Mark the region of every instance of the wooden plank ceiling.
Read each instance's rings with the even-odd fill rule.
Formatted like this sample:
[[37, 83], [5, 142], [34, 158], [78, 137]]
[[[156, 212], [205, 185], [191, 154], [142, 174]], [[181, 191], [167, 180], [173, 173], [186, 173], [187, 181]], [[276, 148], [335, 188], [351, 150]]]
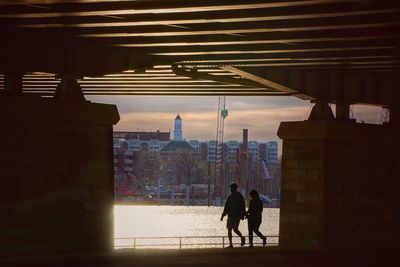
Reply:
[[[163, 1], [143, 0], [15, 0], [0, 2], [0, 32], [2, 39], [0, 46], [0, 74], [16, 70], [24, 72], [23, 92], [52, 95], [60, 81], [60, 75], [73, 75], [78, 77], [85, 95], [291, 95], [293, 91], [243, 75], [243, 72], [261, 75], [269, 71], [326, 71], [368, 75], [370, 73], [400, 74], [400, 36], [399, 32], [400, 12], [399, 1], [335, 0], [273, 0], [269, 1], [251, 0], [167, 0]], [[4, 78], [3, 74], [0, 78], [0, 85]]]

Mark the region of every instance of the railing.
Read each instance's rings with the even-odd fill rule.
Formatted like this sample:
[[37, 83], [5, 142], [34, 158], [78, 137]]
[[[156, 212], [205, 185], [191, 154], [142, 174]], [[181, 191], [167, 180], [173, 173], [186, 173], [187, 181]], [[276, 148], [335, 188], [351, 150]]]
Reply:
[[[220, 247], [224, 248], [229, 242], [227, 236], [185, 236], [181, 237], [137, 237], [115, 238], [114, 241], [114, 249], [131, 248], [159, 248], [172, 249], [195, 248], [216, 248]], [[266, 246], [278, 246], [278, 236], [266, 236], [267, 240]], [[257, 236], [253, 236], [253, 246], [262, 246], [261, 239]], [[240, 240], [237, 236], [233, 236], [233, 246], [240, 246]], [[245, 236], [248, 245], [248, 236]]]

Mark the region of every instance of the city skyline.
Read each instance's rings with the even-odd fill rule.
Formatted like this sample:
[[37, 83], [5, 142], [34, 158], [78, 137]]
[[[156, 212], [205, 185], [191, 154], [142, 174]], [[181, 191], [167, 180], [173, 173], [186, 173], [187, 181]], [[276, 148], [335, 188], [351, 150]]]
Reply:
[[[173, 133], [175, 116], [179, 113], [183, 121], [183, 138], [187, 140], [214, 140], [216, 136], [217, 109], [218, 97], [136, 97], [119, 99], [112, 97], [93, 97], [93, 101], [116, 104], [120, 114], [121, 120], [114, 128], [115, 131], [170, 131]], [[249, 139], [259, 141], [280, 141], [276, 134], [280, 122], [286, 120], [303, 120], [307, 117], [310, 106], [308, 102], [292, 98], [272, 97], [268, 98], [264, 97], [227, 97], [226, 107], [229, 111], [229, 114], [225, 121], [225, 140], [242, 140], [242, 129], [249, 129]]]
[[[116, 131], [166, 131], [173, 133], [175, 116], [179, 113], [183, 121], [183, 138], [187, 140], [214, 140], [216, 136], [216, 126], [218, 97], [214, 96], [196, 97], [166, 97], [143, 96], [127, 97], [93, 96], [87, 99], [95, 102], [116, 104], [121, 118], [120, 122], [113, 128]], [[249, 140], [262, 141], [281, 141], [276, 134], [281, 121], [299, 121], [307, 119], [312, 106], [309, 101], [305, 101], [294, 97], [227, 97], [226, 106], [230, 113], [225, 121], [225, 133], [224, 140], [242, 140], [242, 129], [249, 129]], [[380, 117], [380, 112], [376, 107], [366, 106], [354, 106], [353, 110], [354, 116], [357, 120], [373, 123], [379, 123]]]

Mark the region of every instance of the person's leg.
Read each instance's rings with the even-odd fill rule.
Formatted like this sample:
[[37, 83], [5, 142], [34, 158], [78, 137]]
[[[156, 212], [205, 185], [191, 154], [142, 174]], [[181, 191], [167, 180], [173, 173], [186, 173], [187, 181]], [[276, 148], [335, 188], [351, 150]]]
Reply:
[[237, 226], [236, 228], [233, 228], [233, 230], [241, 239], [241, 246], [243, 247], [245, 243], [245, 239], [239, 230]]
[[264, 239], [266, 237], [258, 230], [260, 229], [254, 229], [254, 233], [258, 235], [261, 239]]
[[232, 242], [232, 228], [230, 227], [228, 227], [228, 233], [229, 245], [230, 243], [229, 247], [233, 247]]
[[249, 242], [251, 248], [253, 245], [253, 231], [252, 226], [250, 221], [248, 221], [248, 228]]
[[253, 230], [250, 230], [249, 233], [249, 241], [250, 247], [253, 247]]
[[234, 228], [233, 230], [241, 239], [243, 236], [239, 230], [238, 228]]
[[260, 224], [257, 224], [255, 230], [254, 228], [254, 233], [256, 233], [263, 241], [263, 246], [267, 245], [266, 244], [266, 238], [259, 230]]

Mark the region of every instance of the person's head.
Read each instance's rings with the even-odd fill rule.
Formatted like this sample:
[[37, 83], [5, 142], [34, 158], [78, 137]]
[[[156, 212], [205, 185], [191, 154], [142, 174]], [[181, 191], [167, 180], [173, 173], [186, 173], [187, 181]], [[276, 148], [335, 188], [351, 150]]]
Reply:
[[232, 183], [229, 185], [231, 192], [236, 192], [238, 187], [239, 186], [235, 183]]
[[253, 199], [259, 198], [259, 195], [257, 190], [253, 189], [249, 192], [250, 197]]

